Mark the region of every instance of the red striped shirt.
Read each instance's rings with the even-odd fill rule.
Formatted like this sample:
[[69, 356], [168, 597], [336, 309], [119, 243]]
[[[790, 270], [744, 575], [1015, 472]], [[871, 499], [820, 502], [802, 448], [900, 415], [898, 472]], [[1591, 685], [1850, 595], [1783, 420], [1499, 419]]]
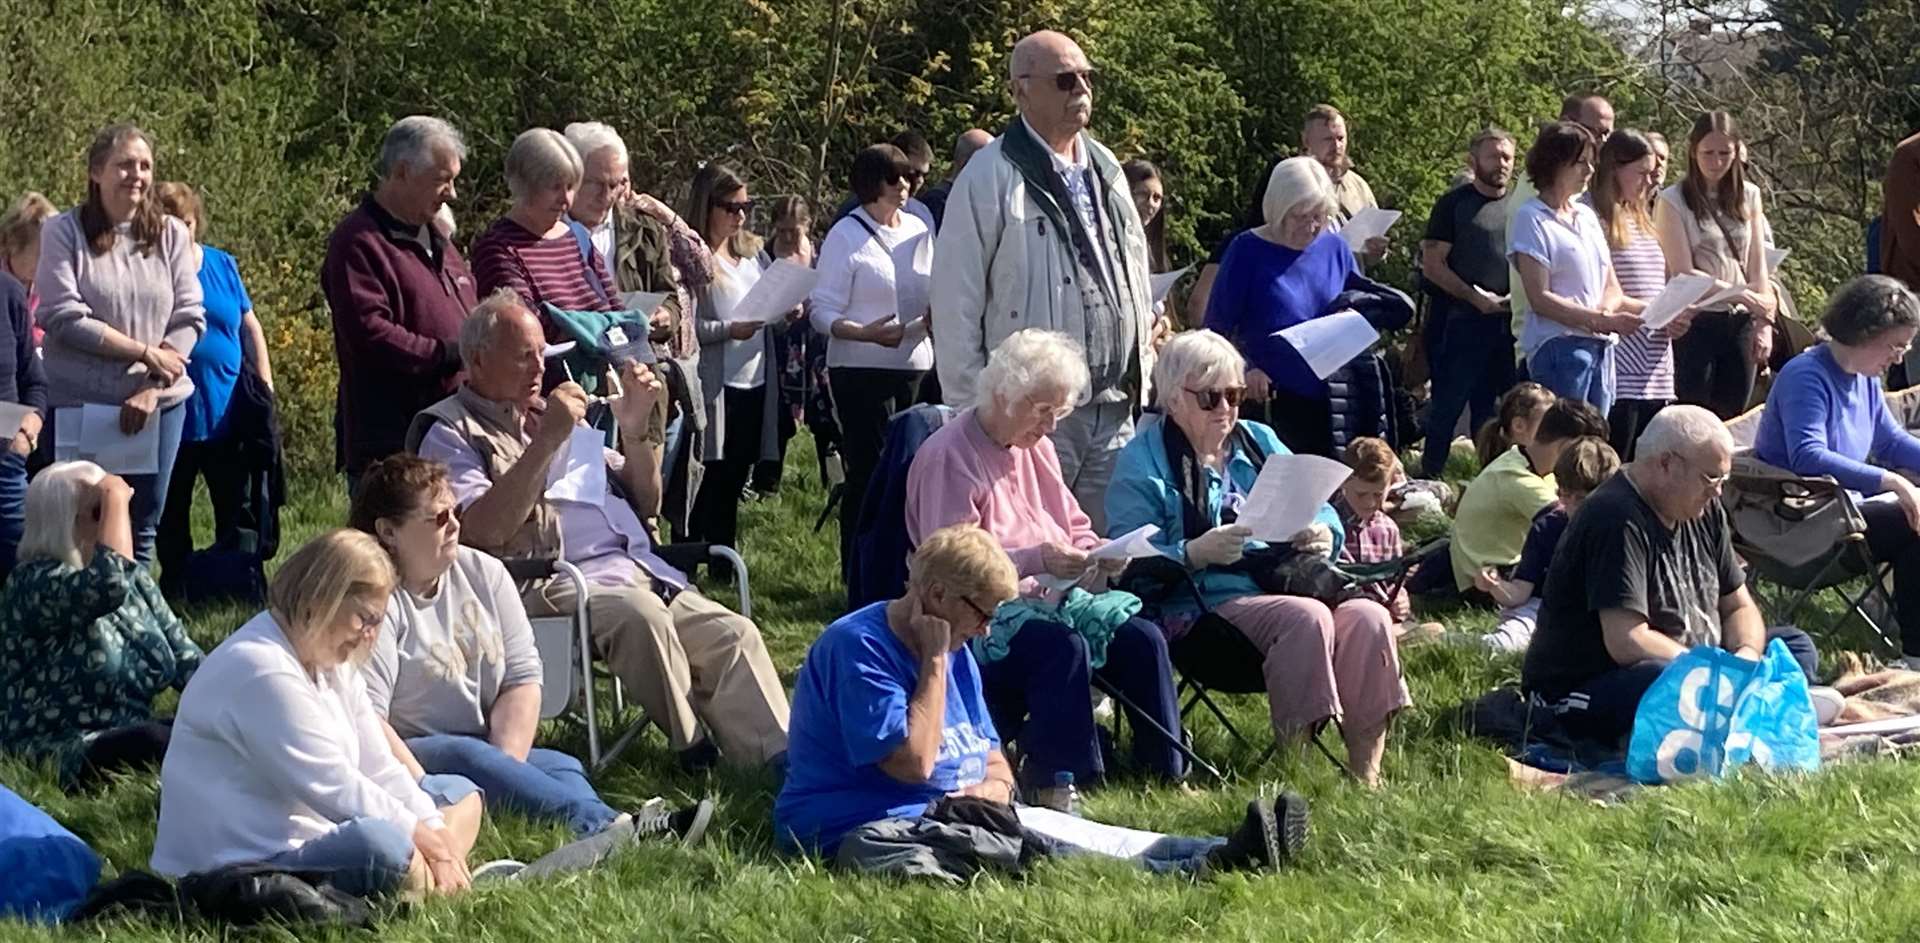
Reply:
[[[591, 280], [577, 240], [568, 231], [556, 238], [544, 239], [505, 216], [492, 225], [471, 245], [471, 264], [482, 298], [503, 287], [513, 290], [539, 314], [539, 305], [546, 302], [564, 310], [585, 311], [614, 311], [622, 309], [617, 294], [602, 295]], [[601, 286], [611, 289], [615, 284], [600, 253], [590, 250], [592, 266]], [[548, 325], [550, 341], [554, 332], [553, 325]]]

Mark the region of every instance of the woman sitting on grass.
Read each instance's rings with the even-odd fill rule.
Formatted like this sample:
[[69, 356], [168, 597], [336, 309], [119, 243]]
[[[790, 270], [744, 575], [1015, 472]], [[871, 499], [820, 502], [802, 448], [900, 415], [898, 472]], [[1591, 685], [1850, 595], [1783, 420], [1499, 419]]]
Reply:
[[460, 545], [460, 525], [445, 465], [401, 453], [376, 463], [364, 473], [349, 519], [354, 528], [375, 536], [393, 561], [399, 580], [363, 671], [371, 708], [403, 742], [394, 751], [417, 779], [430, 773], [463, 775], [478, 785], [493, 804], [531, 817], [565, 822], [576, 838], [604, 835], [610, 845], [638, 837], [677, 837], [689, 844], [699, 841], [712, 814], [711, 800], [671, 813], [663, 803], [653, 803], [639, 816], [617, 812], [598, 797], [578, 759], [557, 751], [533, 747], [542, 697], [542, 664], [521, 598], [503, 563], [484, 552]]
[[183, 693], [162, 772], [158, 832], [150, 864], [157, 873], [176, 877], [256, 862], [277, 870], [316, 875], [345, 893], [368, 896], [396, 890], [454, 892], [470, 886], [467, 858], [482, 820], [482, 797], [475, 784], [459, 776], [435, 776], [416, 782], [394, 755], [360, 674], [384, 619], [397, 580], [392, 564], [374, 537], [340, 529], [313, 539], [284, 562], [269, 588], [269, 606], [214, 649]]
[[24, 539], [19, 549], [19, 561], [0, 598], [0, 688], [7, 695], [0, 713], [0, 749], [34, 760], [53, 760], [65, 783], [87, 785], [111, 770], [158, 764], [166, 752], [169, 727], [153, 719], [152, 699], [163, 690], [185, 685], [203, 657], [145, 569], [134, 562], [130, 507], [134, 489], [91, 462], [65, 462], [45, 468], [27, 489]]
[[777, 843], [789, 852], [817, 851], [850, 870], [944, 879], [957, 883], [987, 864], [1013, 868], [1031, 854], [1101, 854], [1133, 860], [1152, 871], [1202, 874], [1219, 870], [1280, 867], [1298, 854], [1307, 834], [1307, 801], [1292, 792], [1249, 803], [1247, 816], [1231, 838], [1186, 838], [1114, 828], [1041, 810], [1013, 809], [1017, 788], [983, 692], [982, 673], [967, 643], [987, 634], [993, 611], [1018, 595], [1019, 575], [997, 538], [977, 526], [962, 523], [926, 534], [911, 559], [903, 598], [869, 605], [837, 620], [815, 641], [801, 668], [794, 696], [788, 774], [773, 811]]

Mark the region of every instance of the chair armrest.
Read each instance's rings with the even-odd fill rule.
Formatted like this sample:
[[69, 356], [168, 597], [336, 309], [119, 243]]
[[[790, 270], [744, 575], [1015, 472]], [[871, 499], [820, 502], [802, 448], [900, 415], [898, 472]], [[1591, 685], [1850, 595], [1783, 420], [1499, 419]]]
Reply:
[[685, 573], [692, 573], [696, 567], [709, 561], [711, 544], [706, 542], [682, 542], [669, 544], [658, 544], [653, 549], [653, 553], [672, 566]]
[[500, 560], [505, 566], [510, 577], [517, 582], [525, 582], [545, 580], [554, 576], [559, 562], [557, 558], [512, 558]]

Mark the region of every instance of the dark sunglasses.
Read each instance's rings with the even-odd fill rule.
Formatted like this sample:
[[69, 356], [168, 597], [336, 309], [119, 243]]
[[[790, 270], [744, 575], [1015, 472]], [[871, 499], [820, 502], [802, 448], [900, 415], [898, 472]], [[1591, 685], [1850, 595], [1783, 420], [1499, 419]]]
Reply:
[[[1089, 69], [1081, 71], [1070, 71], [1057, 73], [1052, 76], [1053, 82], [1057, 90], [1063, 92], [1070, 92], [1075, 91], [1079, 84], [1083, 81], [1090, 92], [1094, 88], [1095, 70]], [[1029, 79], [1039, 77], [1031, 74], [1018, 76], [1022, 79]]]
[[432, 515], [422, 515], [421, 519], [430, 523], [438, 530], [445, 530], [454, 519], [455, 513], [453, 507], [448, 507]]
[[1211, 411], [1218, 408], [1223, 399], [1229, 407], [1238, 408], [1241, 404], [1245, 395], [1245, 388], [1240, 386], [1219, 389], [1199, 390], [1187, 389], [1201, 409]]
[[756, 201], [750, 199], [738, 202], [714, 202], [714, 207], [733, 214], [744, 215], [750, 214], [756, 206]]

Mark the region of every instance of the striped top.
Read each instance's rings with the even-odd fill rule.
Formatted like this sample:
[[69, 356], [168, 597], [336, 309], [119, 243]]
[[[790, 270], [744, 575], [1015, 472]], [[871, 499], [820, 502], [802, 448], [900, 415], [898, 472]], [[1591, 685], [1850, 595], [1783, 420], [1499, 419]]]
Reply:
[[[1671, 401], [1676, 398], [1674, 387], [1674, 359], [1671, 339], [1665, 329], [1642, 328], [1622, 338], [1615, 351], [1616, 371], [1616, 394], [1617, 398]], [[1641, 229], [1628, 219], [1632, 240], [1625, 249], [1610, 249], [1613, 265], [1623, 293], [1629, 297], [1651, 302], [1664, 288], [1667, 280], [1665, 259], [1655, 233]]]
[[[568, 311], [615, 311], [621, 308], [617, 294], [603, 297], [587, 274], [578, 242], [569, 231], [551, 240], [541, 238], [508, 217], [500, 218], [474, 241], [470, 253], [471, 264], [482, 299], [501, 288], [510, 288], [538, 314], [542, 302]], [[611, 289], [615, 284], [600, 253], [594, 250], [590, 256], [601, 286]], [[555, 325], [546, 325], [550, 342], [558, 337]]]

